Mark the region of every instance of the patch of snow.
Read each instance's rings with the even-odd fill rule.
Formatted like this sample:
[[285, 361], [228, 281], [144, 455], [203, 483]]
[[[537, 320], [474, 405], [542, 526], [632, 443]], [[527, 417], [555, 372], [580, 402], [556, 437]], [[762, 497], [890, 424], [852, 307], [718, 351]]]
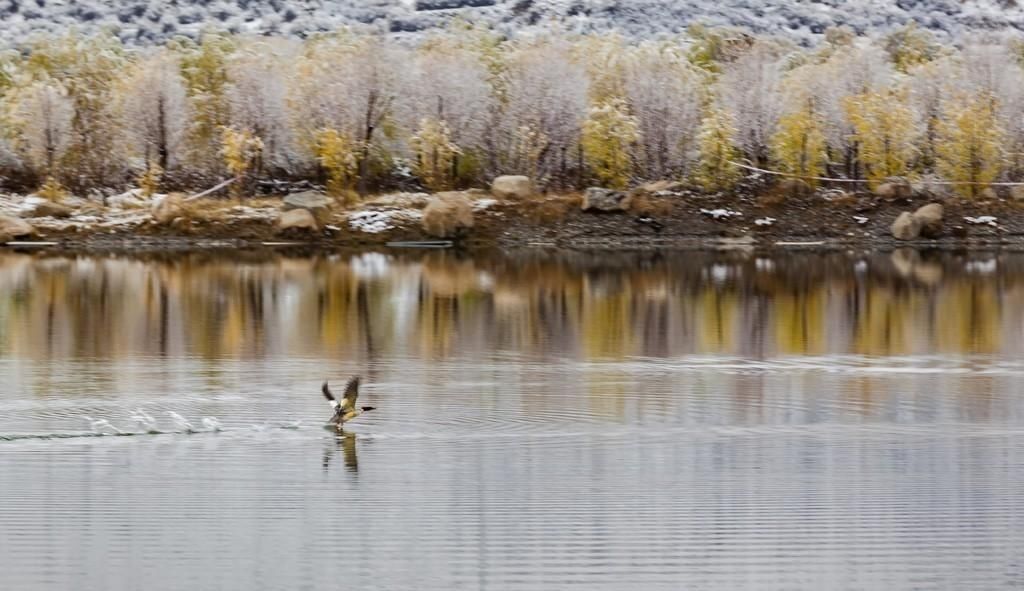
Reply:
[[775, 264], [772, 259], [764, 258], [757, 258], [755, 261], [755, 269], [759, 271], [764, 271], [766, 272], [771, 271], [775, 268]]
[[709, 210], [703, 208], [699, 210], [701, 214], [714, 218], [716, 220], [728, 219], [734, 217], [741, 217], [743, 214], [737, 211], [720, 208]]
[[774, 224], [777, 219], [770, 217], [758, 218], [754, 223], [759, 226], [770, 226]]
[[498, 203], [497, 199], [489, 198], [485, 198], [473, 202], [472, 207], [473, 211], [482, 211], [490, 208]]
[[866, 272], [868, 268], [868, 264], [865, 260], [860, 260], [855, 263], [853, 267], [855, 273], [862, 274]]
[[863, 225], [869, 222], [869, 218], [862, 216], [853, 216], [854, 221], [859, 225]]
[[232, 219], [239, 220], [249, 220], [272, 221], [276, 220], [279, 214], [278, 209], [273, 207], [261, 208], [240, 205], [236, 205], [230, 209]]
[[994, 216], [986, 215], [974, 217], [970, 216], [964, 217], [965, 222], [970, 224], [981, 225], [997, 226], [997, 218]]
[[368, 233], [380, 233], [394, 228], [390, 212], [374, 211], [360, 211], [350, 215], [348, 221], [350, 229], [357, 231]]

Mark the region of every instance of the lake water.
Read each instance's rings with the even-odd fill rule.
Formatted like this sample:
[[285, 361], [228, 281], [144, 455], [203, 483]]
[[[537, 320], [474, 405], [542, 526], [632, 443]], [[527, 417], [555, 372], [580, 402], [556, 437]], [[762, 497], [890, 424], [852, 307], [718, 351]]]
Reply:
[[[1024, 256], [1005, 253], [827, 253], [675, 252], [646, 254], [465, 256], [397, 251], [354, 255], [194, 254], [147, 258], [0, 254], [0, 589], [9, 590], [594, 589], [991, 589], [1024, 588]], [[352, 373], [365, 378], [360, 403], [377, 406], [338, 437], [322, 428], [330, 412], [318, 389], [326, 377], [339, 389]], [[134, 418], [142, 411], [156, 421], [147, 427]]]

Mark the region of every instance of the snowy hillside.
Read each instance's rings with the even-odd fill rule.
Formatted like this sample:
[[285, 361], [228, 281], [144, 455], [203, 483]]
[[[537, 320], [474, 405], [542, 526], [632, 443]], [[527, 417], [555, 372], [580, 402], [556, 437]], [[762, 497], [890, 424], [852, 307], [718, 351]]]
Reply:
[[808, 42], [830, 26], [847, 24], [859, 32], [884, 31], [911, 21], [951, 37], [981, 30], [1024, 29], [1024, 8], [1012, 0], [527, 0], [0, 0], [0, 24], [5, 42], [16, 42], [34, 33], [62, 31], [73, 25], [84, 31], [99, 29], [113, 30], [126, 43], [150, 43], [181, 34], [193, 36], [205, 27], [231, 31], [300, 35], [357, 24], [395, 33], [415, 33], [442, 26], [456, 16], [487, 23], [505, 32], [542, 28], [558, 22], [563, 29], [585, 32], [617, 29], [635, 37], [682, 30], [692, 22], [746, 27], [756, 32], [787, 35]]

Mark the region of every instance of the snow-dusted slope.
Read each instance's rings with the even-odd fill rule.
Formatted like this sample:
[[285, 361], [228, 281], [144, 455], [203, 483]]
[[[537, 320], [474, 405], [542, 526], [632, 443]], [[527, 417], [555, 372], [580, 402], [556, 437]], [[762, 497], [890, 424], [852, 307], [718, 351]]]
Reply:
[[586, 32], [617, 29], [636, 37], [683, 30], [689, 23], [742, 26], [757, 32], [787, 35], [807, 42], [832, 25], [849, 25], [859, 32], [880, 32], [912, 21], [952, 38], [976, 31], [1024, 29], [1024, 7], [1017, 5], [1018, 0], [0, 0], [0, 40], [17, 43], [34, 33], [60, 31], [76, 25], [80, 30], [110, 29], [128, 43], [150, 43], [181, 34], [193, 36], [205, 27], [231, 31], [300, 35], [357, 24], [395, 33], [413, 33], [440, 27], [456, 16], [485, 22], [505, 32], [543, 28], [558, 22], [563, 29]]

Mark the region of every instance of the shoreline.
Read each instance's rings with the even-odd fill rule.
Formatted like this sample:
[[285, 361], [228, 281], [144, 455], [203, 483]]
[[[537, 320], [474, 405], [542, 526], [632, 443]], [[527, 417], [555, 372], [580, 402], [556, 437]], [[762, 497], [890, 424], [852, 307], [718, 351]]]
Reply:
[[[460, 192], [472, 206], [473, 226], [450, 238], [432, 236], [423, 229], [423, 209], [432, 196], [424, 194], [395, 194], [373, 197], [353, 207], [329, 209], [316, 229], [280, 229], [277, 222], [283, 210], [281, 198], [262, 198], [237, 202], [211, 198], [171, 222], [159, 223], [148, 206], [116, 208], [79, 200], [69, 204], [63, 217], [35, 216], [25, 211], [26, 196], [8, 196], [0, 205], [0, 215], [19, 218], [33, 225], [33, 234], [6, 243], [6, 249], [38, 249], [87, 252], [112, 251], [250, 250], [263, 248], [333, 250], [429, 247], [450, 247], [463, 250], [553, 249], [571, 251], [620, 251], [720, 249], [835, 249], [862, 248], [885, 251], [905, 247], [948, 250], [967, 249], [1024, 250], [1024, 205], [1007, 198], [978, 201], [927, 196], [896, 199], [860, 194], [829, 200], [827, 192], [788, 197], [657, 192], [633, 198], [629, 205], [614, 211], [583, 211], [580, 194], [544, 195], [518, 200], [496, 200], [482, 190]], [[892, 224], [900, 214], [930, 203], [941, 203], [945, 212], [942, 230], [935, 239], [897, 240], [892, 233]], [[990, 223], [966, 223], [984, 216], [994, 218]]]

